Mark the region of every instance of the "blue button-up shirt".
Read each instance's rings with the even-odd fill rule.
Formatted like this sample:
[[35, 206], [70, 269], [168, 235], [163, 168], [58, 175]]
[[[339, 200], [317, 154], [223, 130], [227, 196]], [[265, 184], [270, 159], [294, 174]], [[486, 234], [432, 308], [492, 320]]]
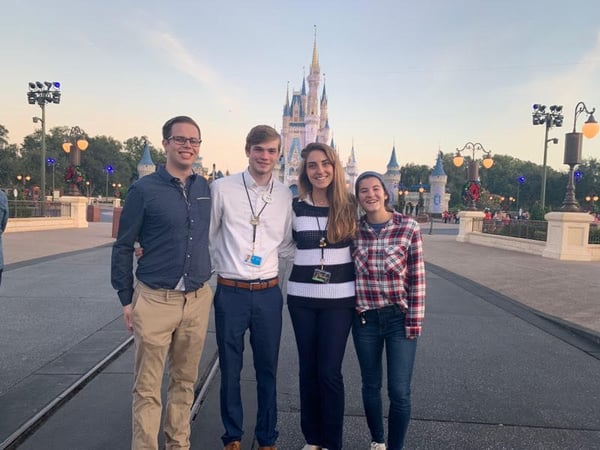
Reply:
[[179, 180], [168, 173], [164, 166], [160, 166], [157, 172], [142, 178], [130, 187], [121, 215], [119, 223], [118, 236], [112, 251], [111, 278], [112, 286], [117, 290], [121, 304], [125, 306], [132, 302], [134, 278], [133, 273], [133, 257], [134, 245], [137, 240], [143, 249], [143, 255], [139, 260], [135, 274], [138, 280], [155, 289], [175, 289], [182, 277], [185, 291], [192, 291], [197, 289], [211, 277], [211, 265], [208, 247], [208, 238], [211, 206], [209, 185], [204, 178], [194, 174], [189, 177], [184, 187]]

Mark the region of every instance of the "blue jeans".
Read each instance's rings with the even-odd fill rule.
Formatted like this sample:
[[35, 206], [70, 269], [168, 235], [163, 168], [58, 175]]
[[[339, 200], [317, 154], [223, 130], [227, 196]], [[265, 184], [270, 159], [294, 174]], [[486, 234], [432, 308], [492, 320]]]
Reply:
[[382, 356], [384, 345], [386, 350], [388, 389], [390, 404], [388, 419], [388, 450], [397, 450], [402, 449], [411, 414], [411, 382], [417, 343], [417, 339], [407, 339], [405, 335], [405, 314], [395, 305], [365, 312], [361, 315], [355, 314], [352, 330], [353, 338], [361, 371], [363, 404], [372, 440], [379, 443], [385, 443], [381, 392], [382, 384]]
[[299, 357], [299, 370], [301, 413], [301, 428], [307, 443], [321, 446], [330, 450], [338, 450], [342, 448], [344, 413], [344, 384], [341, 369], [347, 341], [352, 323], [354, 312], [353, 308], [320, 309], [297, 306], [288, 306], [295, 334]]
[[258, 405], [255, 435], [260, 446], [273, 446], [279, 434], [276, 429], [277, 417], [276, 388], [276, 377], [282, 325], [282, 316], [283, 298], [279, 286], [258, 291], [253, 291], [237, 288], [217, 285], [214, 301], [216, 336], [218, 346], [221, 375], [220, 403], [222, 422], [226, 430], [221, 439], [225, 445], [232, 441], [240, 441], [243, 433], [243, 412], [241, 396], [240, 376], [243, 364], [244, 340], [246, 330], [250, 330], [250, 339], [257, 384], [257, 401]]

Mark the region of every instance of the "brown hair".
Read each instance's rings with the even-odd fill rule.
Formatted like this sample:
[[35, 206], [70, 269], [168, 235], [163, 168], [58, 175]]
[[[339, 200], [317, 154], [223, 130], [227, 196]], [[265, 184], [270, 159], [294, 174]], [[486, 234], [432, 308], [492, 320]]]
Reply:
[[166, 122], [163, 126], [162, 130], [163, 140], [167, 140], [171, 135], [173, 125], [180, 123], [187, 123], [192, 125], [196, 127], [198, 131], [199, 138], [201, 138], [201, 133], [200, 128], [196, 122], [191, 118], [187, 116], [176, 116]]
[[270, 140], [277, 139], [279, 140], [278, 148], [278, 152], [282, 151], [281, 150], [281, 137], [277, 131], [274, 128], [267, 125], [257, 125], [250, 130], [246, 138], [246, 144], [245, 148], [246, 152], [250, 151], [250, 148], [254, 145]]
[[299, 173], [299, 186], [300, 196], [304, 197], [312, 192], [312, 186], [308, 178], [306, 171], [306, 159], [311, 152], [316, 150], [323, 151], [333, 166], [334, 170], [334, 176], [332, 181], [327, 188], [327, 196], [329, 203], [329, 207], [327, 231], [327, 240], [332, 243], [340, 242], [345, 239], [353, 238], [356, 231], [357, 207], [355, 199], [348, 191], [347, 189], [341, 162], [336, 152], [329, 146], [323, 143], [314, 142], [309, 144], [302, 150], [301, 155], [303, 161]]

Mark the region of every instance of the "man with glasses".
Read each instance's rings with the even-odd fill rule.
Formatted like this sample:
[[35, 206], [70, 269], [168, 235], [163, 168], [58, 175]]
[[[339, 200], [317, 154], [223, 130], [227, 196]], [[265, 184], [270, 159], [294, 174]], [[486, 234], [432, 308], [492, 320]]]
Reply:
[[[164, 430], [167, 449], [190, 449], [190, 415], [199, 363], [204, 345], [213, 293], [207, 283], [211, 275], [211, 265], [208, 247], [208, 238], [210, 219], [210, 190], [206, 180], [193, 172], [192, 165], [197, 158], [201, 141], [199, 128], [194, 120], [186, 116], [177, 116], [164, 123], [162, 144], [166, 153], [166, 164], [159, 167], [157, 172], [143, 177], [130, 187], [120, 219], [118, 235], [112, 251], [111, 281], [118, 294], [121, 303], [126, 327], [135, 335], [135, 359], [132, 416], [132, 449], [158, 450], [158, 436], [161, 420], [161, 386], [166, 358], [169, 362], [169, 380]], [[134, 288], [133, 263], [134, 244], [138, 241], [143, 249], [135, 274], [137, 281]]]
[[258, 407], [255, 434], [260, 450], [276, 449], [277, 430], [276, 377], [282, 322], [282, 294], [278, 284], [279, 256], [290, 259], [294, 252], [291, 229], [292, 195], [290, 190], [273, 177], [273, 169], [280, 156], [281, 138], [274, 128], [259, 124], [247, 134], [245, 151], [249, 167], [241, 173], [215, 180], [210, 187], [213, 195], [210, 240], [215, 267], [218, 275], [214, 301], [216, 334], [221, 374], [220, 400], [221, 416], [225, 430], [222, 439], [226, 450], [240, 450], [243, 428], [243, 414], [241, 397], [240, 374], [242, 369], [245, 333], [249, 329], [257, 384], [257, 399]]

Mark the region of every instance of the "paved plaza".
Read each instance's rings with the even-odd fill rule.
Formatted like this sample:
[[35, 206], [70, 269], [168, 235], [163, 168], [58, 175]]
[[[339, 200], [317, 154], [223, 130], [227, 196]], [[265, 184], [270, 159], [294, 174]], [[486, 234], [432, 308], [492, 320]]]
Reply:
[[[413, 389], [413, 417], [407, 443], [408, 449], [501, 449], [505, 448], [542, 449], [600, 448], [600, 385], [596, 382], [600, 367], [600, 264], [596, 262], [563, 262], [526, 254], [456, 242], [456, 225], [435, 223], [431, 234], [424, 228], [424, 243], [428, 282], [427, 315], [417, 357]], [[128, 337], [122, 322], [119, 303], [109, 281], [111, 223], [89, 223], [89, 228], [5, 234], [4, 238], [6, 267], [0, 292], [0, 443], [21, 427], [24, 421], [58, 396]], [[17, 448], [27, 449], [129, 449], [132, 348], [128, 347]], [[279, 371], [279, 449], [298, 450], [303, 444], [299, 426], [299, 405], [296, 348], [286, 307]], [[350, 339], [344, 366], [346, 392], [345, 449], [368, 449], [368, 435], [360, 398], [360, 374]], [[192, 449], [221, 449], [217, 375], [206, 388], [206, 396], [193, 425]], [[252, 433], [255, 407], [255, 384], [248, 345], [243, 380], [246, 424], [243, 450], [255, 449]], [[215, 360], [214, 325], [210, 323], [208, 344], [201, 363], [202, 379], [207, 377]]]

